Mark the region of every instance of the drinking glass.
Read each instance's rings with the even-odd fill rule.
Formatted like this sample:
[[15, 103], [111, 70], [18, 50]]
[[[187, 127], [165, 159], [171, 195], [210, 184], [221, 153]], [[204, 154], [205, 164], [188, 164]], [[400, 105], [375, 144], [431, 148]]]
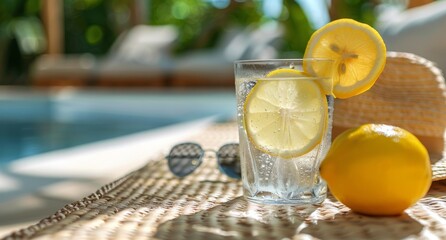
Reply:
[[[327, 59], [279, 59], [275, 60], [243, 60], [234, 62], [237, 105], [241, 168], [244, 195], [248, 200], [256, 203], [273, 204], [321, 204], [326, 197], [327, 189], [326, 184], [319, 175], [319, 167], [331, 144], [331, 134], [333, 110], [333, 98], [330, 93], [332, 86], [332, 77], [334, 61]], [[249, 97], [251, 91], [256, 88], [260, 81], [315, 81], [320, 87], [322, 94], [321, 106], [325, 115], [325, 120], [319, 122], [322, 133], [321, 140], [305, 154], [297, 156], [285, 157], [278, 156], [260, 148], [251, 140], [257, 136], [250, 136], [246, 128], [245, 117], [245, 102]], [[300, 74], [291, 77], [278, 75], [273, 78], [268, 78], [269, 74], [278, 69], [293, 69]], [[293, 89], [282, 89], [278, 93], [276, 88], [271, 94], [284, 99], [289, 95], [304, 94], [308, 93], [295, 93]], [[303, 115], [302, 121], [309, 121]]]

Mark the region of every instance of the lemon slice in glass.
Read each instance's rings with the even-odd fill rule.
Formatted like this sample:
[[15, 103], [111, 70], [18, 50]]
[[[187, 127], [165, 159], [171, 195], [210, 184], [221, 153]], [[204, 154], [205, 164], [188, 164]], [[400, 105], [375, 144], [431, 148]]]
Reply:
[[[371, 88], [383, 70], [385, 65], [386, 57], [386, 47], [384, 42], [378, 32], [370, 26], [351, 19], [340, 19], [331, 22], [314, 32], [308, 43], [304, 56], [306, 58], [329, 58], [335, 60], [335, 71], [333, 78], [334, 85], [333, 90], [334, 96], [338, 98], [348, 98], [362, 93]], [[323, 75], [327, 68], [318, 66], [306, 65], [305, 71], [317, 75]]]
[[328, 107], [326, 97], [322, 90], [312, 77], [307, 76], [298, 70], [290, 69], [278, 69], [269, 73], [266, 77], [258, 81], [247, 97], [244, 106], [244, 124], [248, 137], [255, 147], [260, 150], [271, 155], [287, 159], [300, 156], [312, 150], [315, 146], [321, 142], [327, 123]]

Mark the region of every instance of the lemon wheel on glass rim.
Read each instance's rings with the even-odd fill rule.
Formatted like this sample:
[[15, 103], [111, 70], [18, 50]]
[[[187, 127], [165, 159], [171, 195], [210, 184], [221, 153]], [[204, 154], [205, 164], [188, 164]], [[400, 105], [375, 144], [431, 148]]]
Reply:
[[255, 147], [260, 150], [271, 155], [287, 159], [300, 156], [312, 150], [315, 146], [321, 142], [326, 129], [328, 114], [328, 107], [326, 97], [319, 85], [309, 77], [297, 70], [284, 68], [275, 70], [269, 73], [265, 79], [259, 80], [248, 95], [244, 105], [244, 124], [248, 137]]
[[[372, 87], [384, 68], [386, 60], [386, 47], [384, 41], [376, 30], [367, 24], [361, 23], [351, 19], [340, 19], [331, 22], [314, 32], [309, 41], [304, 56], [306, 58], [329, 58], [335, 60], [335, 67], [333, 77], [333, 95], [337, 98], [348, 98], [363, 93]], [[307, 73], [318, 75], [325, 74], [326, 68], [319, 68], [316, 66], [307, 65], [305, 69]]]

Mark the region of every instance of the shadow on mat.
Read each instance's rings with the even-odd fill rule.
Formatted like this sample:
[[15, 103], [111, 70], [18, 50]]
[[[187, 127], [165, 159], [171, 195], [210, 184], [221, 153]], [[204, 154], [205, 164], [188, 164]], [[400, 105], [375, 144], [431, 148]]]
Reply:
[[406, 214], [396, 217], [371, 217], [359, 215], [347, 209], [343, 211], [318, 208], [317, 206], [307, 206], [303, 207], [293, 206], [264, 206], [248, 202], [243, 197], [239, 197], [210, 209], [188, 215], [184, 215], [163, 223], [159, 226], [155, 237], [161, 239], [288, 239], [296, 237], [314, 237], [320, 239], [358, 239], [371, 237], [381, 239], [400, 239], [422, 232], [423, 226]]

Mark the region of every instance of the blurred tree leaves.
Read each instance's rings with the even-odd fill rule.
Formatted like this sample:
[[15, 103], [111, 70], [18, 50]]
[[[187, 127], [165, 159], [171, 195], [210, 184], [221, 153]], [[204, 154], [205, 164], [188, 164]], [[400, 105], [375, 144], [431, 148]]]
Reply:
[[282, 13], [280, 17], [280, 22], [284, 25], [285, 29], [284, 44], [281, 54], [283, 58], [295, 58], [302, 57], [304, 53], [307, 43], [311, 36], [314, 30], [311, 26], [305, 13], [302, 9], [300, 5], [294, 0], [283, 0], [283, 6]]
[[[284, 43], [280, 57], [302, 57], [306, 44], [314, 30], [309, 22], [306, 14], [296, 0], [275, 0], [282, 2], [282, 14], [275, 19], [266, 17], [262, 11], [262, 4], [264, 0], [141, 0], [146, 2], [148, 16], [147, 23], [155, 25], [172, 24], [178, 27], [180, 33], [175, 50], [180, 53], [197, 49], [214, 47], [226, 29], [233, 27], [255, 26], [270, 21], [275, 21], [282, 24], [285, 28]], [[120, 33], [131, 26], [131, 5], [140, 0], [63, 0], [64, 10], [64, 53], [91, 53], [95, 55], [101, 55], [106, 54]], [[33, 59], [45, 50], [45, 36], [40, 14], [41, 10], [41, 0], [0, 0], [0, 84], [26, 84], [26, 75]], [[330, 17], [334, 19], [349, 17], [373, 25], [375, 20], [374, 10], [378, 1], [372, 0], [331, 0]]]
[[46, 44], [43, 26], [40, 20], [40, 0], [2, 0], [0, 3], [0, 84], [27, 84], [27, 74], [31, 63], [36, 56], [44, 52]]
[[331, 20], [334, 20], [342, 18], [351, 18], [361, 22], [366, 23], [373, 26], [376, 20], [375, 8], [379, 1], [373, 0], [331, 0], [330, 16]]
[[[112, 10], [117, 1], [115, 0], [108, 1], [102, 0], [64, 0], [64, 25], [65, 53], [83, 53], [87, 52], [97, 55], [105, 54], [113, 43], [119, 33], [113, 29], [114, 12]], [[122, 2], [126, 3], [130, 1], [121, 0]]]
[[221, 35], [223, 30], [235, 26], [246, 26], [254, 23], [258, 23], [262, 18], [262, 14], [259, 7], [259, 1], [246, 0], [246, 1], [226, 0], [215, 1], [209, 0], [151, 0], [151, 4], [149, 8], [149, 23], [155, 25], [171, 24], [178, 27], [180, 38], [177, 43], [176, 52], [183, 52], [201, 48], [213, 47]]

